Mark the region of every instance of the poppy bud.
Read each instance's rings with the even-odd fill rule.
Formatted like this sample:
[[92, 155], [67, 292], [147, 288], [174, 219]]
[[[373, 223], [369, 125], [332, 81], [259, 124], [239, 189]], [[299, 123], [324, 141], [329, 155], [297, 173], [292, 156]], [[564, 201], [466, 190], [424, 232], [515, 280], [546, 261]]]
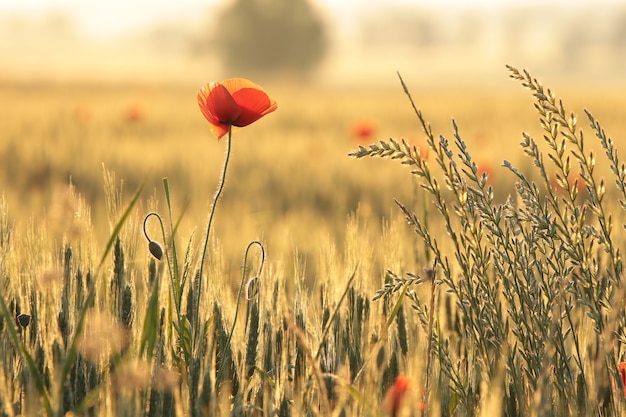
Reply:
[[25, 328], [30, 324], [31, 316], [26, 314], [19, 314], [17, 317], [17, 321], [19, 324], [21, 326]]
[[246, 284], [245, 289], [246, 299], [250, 300], [254, 298], [259, 294], [261, 286], [261, 282], [260, 278], [255, 276], [256, 277], [250, 278]]
[[150, 252], [156, 259], [160, 261], [162, 258], [163, 254], [163, 250], [161, 246], [158, 242], [154, 241], [150, 241], [148, 247]]

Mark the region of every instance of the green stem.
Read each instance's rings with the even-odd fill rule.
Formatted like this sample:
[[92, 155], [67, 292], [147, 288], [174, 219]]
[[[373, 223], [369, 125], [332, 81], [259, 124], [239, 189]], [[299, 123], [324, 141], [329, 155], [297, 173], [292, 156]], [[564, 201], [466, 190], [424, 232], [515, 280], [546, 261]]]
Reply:
[[[247, 273], [248, 253], [253, 245], [258, 245], [261, 251], [261, 261], [257, 277], [261, 277], [262, 272], [265, 260], [265, 250], [261, 242], [255, 240], [249, 243], [245, 251], [242, 272], [242, 276], [237, 296], [235, 314], [227, 342], [226, 346], [230, 346], [238, 316], [243, 288], [246, 280]], [[221, 362], [216, 379], [216, 383], [220, 382], [223, 373], [225, 369], [225, 365], [226, 361], [225, 360]]]
[[[168, 267], [170, 276], [172, 283], [172, 289], [174, 296], [176, 312], [178, 317], [180, 317], [181, 311], [181, 303], [182, 291], [180, 283], [175, 272], [176, 268], [173, 268], [171, 261], [170, 263], [169, 251], [164, 249], [164, 253]], [[163, 242], [167, 242], [167, 239], [162, 218], [157, 212], [150, 212], [145, 216], [143, 224], [143, 231], [145, 236], [149, 243], [152, 241], [147, 232], [147, 222], [149, 218], [153, 216], [156, 217], [159, 223], [162, 235]], [[175, 248], [173, 235], [172, 233], [171, 246]], [[176, 255], [174, 254], [173, 258], [176, 259]]]
[[196, 311], [199, 311], [200, 298], [202, 283], [202, 278], [209, 239], [212, 222], [217, 204], [218, 201], [222, 193], [224, 186], [226, 177], [226, 173], [230, 157], [232, 136], [232, 126], [229, 126], [225, 158], [220, 180], [217, 190], [214, 196], [208, 220], [207, 229], [202, 254], [199, 272], [199, 285], [198, 289]]

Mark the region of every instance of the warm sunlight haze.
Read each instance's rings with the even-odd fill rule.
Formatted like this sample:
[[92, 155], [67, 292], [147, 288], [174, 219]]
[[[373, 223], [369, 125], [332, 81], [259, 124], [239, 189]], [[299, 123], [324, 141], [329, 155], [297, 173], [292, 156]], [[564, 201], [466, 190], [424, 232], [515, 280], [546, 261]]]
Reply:
[[74, 417], [501, 417], [626, 416], [626, 283], [623, 279], [626, 245], [626, 1], [611, 0], [0, 0], [0, 416]]
[[[626, 7], [619, 1], [552, 0], [548, 1], [445, 0], [440, 2], [401, 0], [318, 0], [311, 3], [327, 26], [329, 49], [321, 66], [315, 74], [317, 81], [342, 84], [385, 83], [386, 75], [398, 70], [415, 75], [430, 83], [442, 77], [459, 83], [490, 81], [499, 73], [503, 62], [524, 62], [535, 68], [569, 76], [581, 74], [596, 82], [621, 74], [616, 65], [623, 65], [624, 55], [618, 56], [607, 47], [616, 43], [622, 44]], [[184, 0], [179, 2], [136, 0], [129, 1], [26, 0], [0, 3], [0, 54], [4, 57], [0, 66], [0, 79], [82, 79], [165, 81], [189, 82], [207, 71], [226, 76], [220, 63], [212, 57], [214, 30], [223, 19], [222, 11], [233, 1]]]

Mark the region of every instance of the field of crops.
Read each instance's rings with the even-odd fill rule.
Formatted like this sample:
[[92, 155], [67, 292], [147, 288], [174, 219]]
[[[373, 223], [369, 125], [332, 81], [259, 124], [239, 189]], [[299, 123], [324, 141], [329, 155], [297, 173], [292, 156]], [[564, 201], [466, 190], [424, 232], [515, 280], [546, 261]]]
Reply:
[[[624, 93], [617, 89], [564, 86], [557, 91], [565, 108], [531, 79], [520, 73], [517, 81], [485, 87], [427, 88], [405, 79], [421, 120], [399, 82], [396, 89], [308, 87], [271, 82], [263, 86], [279, 105], [277, 110], [249, 126], [234, 130], [225, 189], [215, 211], [204, 269], [201, 261], [209, 211], [224, 163], [226, 136], [217, 142], [197, 106], [197, 86], [0, 84], [0, 192], [0, 415], [176, 416], [189, 415], [306, 416], [455, 415], [620, 415], [625, 412], [626, 342], [622, 259], [626, 172], [621, 165], [619, 138], [626, 136]], [[588, 109], [615, 142], [602, 141], [582, 109]], [[165, 254], [155, 259], [156, 241]], [[520, 171], [501, 167], [505, 159]]]

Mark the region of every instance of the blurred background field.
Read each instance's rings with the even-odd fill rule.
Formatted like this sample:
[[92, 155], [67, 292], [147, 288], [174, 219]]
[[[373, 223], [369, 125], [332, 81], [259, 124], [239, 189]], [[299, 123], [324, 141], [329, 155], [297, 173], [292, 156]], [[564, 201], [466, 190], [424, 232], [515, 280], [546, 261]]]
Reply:
[[[142, 209], [165, 209], [162, 177], [169, 178], [176, 215], [186, 209], [181, 229], [182, 236], [201, 232], [222, 165], [225, 144], [212, 137], [197, 107], [194, 88], [185, 86], [69, 84], [4, 85], [0, 89], [3, 98], [0, 152], [2, 190], [8, 202], [10, 218], [23, 226], [34, 218], [35, 222], [51, 223], [70, 182], [91, 208], [91, 219], [103, 242], [108, 237], [110, 220], [107, 216], [103, 167], [115, 174], [116, 183], [123, 182], [124, 198], [128, 199], [142, 181], [146, 181]], [[273, 257], [289, 261], [297, 248], [301, 256], [317, 256], [321, 239], [342, 243], [348, 217], [355, 213], [368, 225], [369, 236], [380, 244], [382, 219], [401, 218], [393, 199], [417, 205], [414, 182], [406, 169], [377, 161], [355, 161], [346, 156], [350, 150], [385, 138], [405, 139], [421, 148], [428, 159], [426, 142], [399, 82], [395, 88], [311, 88], [271, 83], [266, 87], [279, 104], [279, 111], [250, 127], [235, 131], [232, 165], [228, 174], [226, 192], [217, 213], [216, 235], [236, 266], [241, 250], [250, 239], [266, 239]], [[503, 87], [412, 88], [413, 96], [436, 131], [453, 140], [451, 118], [455, 119], [479, 167], [487, 172], [501, 199], [513, 193], [513, 176], [499, 165], [506, 159], [528, 171], [529, 162], [518, 147], [523, 130], [539, 138], [539, 125], [528, 94], [512, 81]], [[562, 92], [567, 104], [581, 114], [584, 107], [590, 109], [615, 139], [626, 133], [622, 120], [624, 97], [620, 91], [580, 87]], [[588, 144], [595, 148], [594, 139], [589, 135]]]
[[238, 258], [240, 249], [250, 238], [266, 238], [271, 249], [289, 259], [297, 247], [301, 254], [314, 253], [318, 235], [341, 242], [347, 217], [358, 210], [374, 236], [379, 236], [382, 219], [399, 215], [392, 199], [414, 200], [414, 185], [407, 171], [373, 161], [351, 161], [346, 154], [358, 145], [392, 137], [426, 148], [416, 120], [394, 72], [400, 71], [435, 131], [452, 139], [451, 118], [455, 118], [478, 164], [490, 173], [490, 182], [505, 184], [499, 188], [502, 199], [512, 190], [511, 175], [498, 168], [503, 159], [526, 165], [517, 145], [522, 131], [539, 132], [529, 96], [515, 83], [507, 80], [505, 62], [527, 68], [554, 87], [580, 115], [586, 106], [616, 138], [624, 133], [623, 116], [626, 57], [626, 8], [616, 2], [473, 2], [443, 2], [438, 8], [425, 2], [208, 1], [164, 2], [32, 1], [0, 5], [0, 109], [2, 113], [0, 132], [1, 189], [7, 198], [11, 219], [21, 224], [48, 216], [71, 182], [90, 207], [93, 222], [98, 233], [109, 233], [104, 200], [103, 166], [114, 173], [128, 196], [145, 179], [144, 210], [152, 198], [164, 209], [161, 177], [169, 177], [177, 210], [187, 207], [181, 231], [201, 230], [222, 164], [223, 148], [210, 134], [196, 104], [195, 93], [204, 82], [242, 75], [262, 83], [279, 104], [279, 111], [254, 126], [236, 132], [233, 163], [215, 231], [229, 254]]

